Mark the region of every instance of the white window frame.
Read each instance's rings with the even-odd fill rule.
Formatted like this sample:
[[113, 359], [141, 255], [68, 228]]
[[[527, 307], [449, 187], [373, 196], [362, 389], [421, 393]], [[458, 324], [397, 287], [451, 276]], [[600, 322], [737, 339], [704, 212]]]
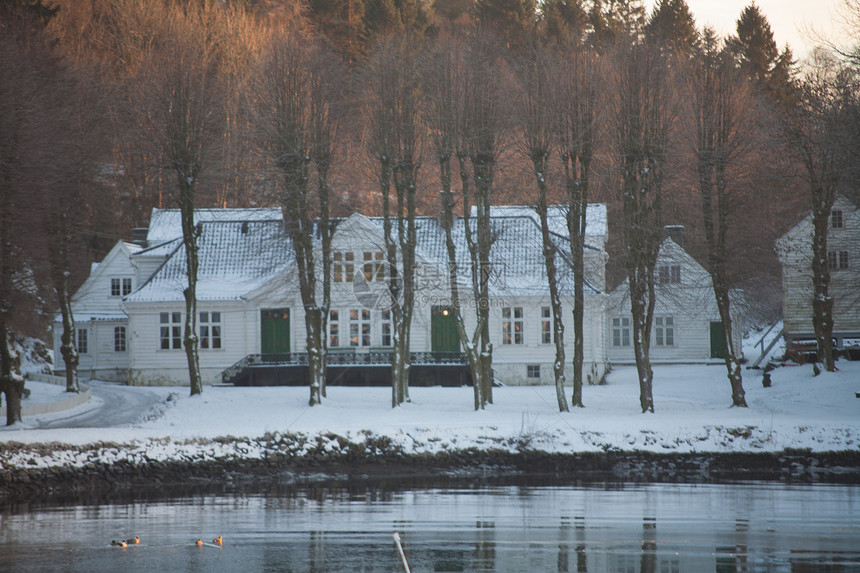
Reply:
[[665, 264], [658, 267], [658, 284], [681, 284], [681, 264]]
[[509, 345], [509, 344], [520, 345], [524, 344], [524, 316], [523, 307], [502, 307], [502, 344]]
[[88, 354], [88, 330], [85, 328], [78, 328], [76, 335], [76, 344], [77, 350], [79, 354]]
[[159, 349], [166, 351], [182, 349], [182, 312], [161, 312], [159, 315], [160, 334], [159, 339], [160, 340]]
[[844, 227], [843, 211], [837, 209], [831, 210], [831, 220], [830, 225], [832, 229], [840, 229]]
[[630, 317], [612, 317], [612, 343], [613, 347], [622, 348], [630, 347], [631, 343], [631, 322]]
[[219, 311], [200, 311], [199, 316], [200, 348], [203, 350], [219, 350], [223, 348], [222, 341], [222, 334], [223, 332], [221, 319], [222, 313]]
[[127, 331], [125, 326], [116, 326], [114, 329], [114, 352], [127, 352]]
[[552, 311], [550, 306], [541, 306], [541, 327], [540, 340], [541, 344], [551, 344], [553, 340], [553, 334]]
[[393, 346], [392, 329], [391, 313], [390, 309], [383, 309], [380, 313], [380, 345], [383, 347], [389, 347]]
[[655, 345], [661, 347], [673, 347], [675, 339], [675, 328], [673, 316], [669, 315], [664, 315], [654, 317], [655, 331]]
[[833, 271], [844, 270], [849, 269], [849, 259], [847, 250], [832, 250], [828, 252], [828, 268]]

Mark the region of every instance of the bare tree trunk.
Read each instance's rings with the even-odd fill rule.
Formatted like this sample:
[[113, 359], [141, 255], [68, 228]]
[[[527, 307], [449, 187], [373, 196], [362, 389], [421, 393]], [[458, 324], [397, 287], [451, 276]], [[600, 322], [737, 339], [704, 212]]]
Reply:
[[542, 252], [550, 299], [553, 324], [551, 335], [555, 346], [555, 360], [553, 366], [553, 374], [559, 411], [568, 413], [569, 409], [565, 394], [565, 363], [564, 330], [560, 293], [557, 277], [556, 261], [558, 250], [551, 237], [548, 221], [547, 204], [550, 147], [553, 136], [553, 120], [557, 105], [563, 105], [556, 100], [549, 74], [557, 70], [551, 63], [548, 52], [542, 45], [534, 45], [528, 49], [522, 63], [518, 66], [520, 85], [523, 92], [524, 105], [519, 120], [522, 131], [522, 151], [531, 161], [537, 187], [537, 201], [535, 207], [539, 218], [542, 241]]
[[197, 334], [197, 299], [196, 294], [199, 263], [198, 246], [197, 242], [202, 232], [202, 226], [194, 224], [194, 193], [193, 182], [183, 181], [183, 175], [180, 171], [179, 178], [180, 197], [179, 197], [183, 236], [183, 241], [186, 257], [186, 271], [187, 285], [183, 292], [185, 300], [185, 316], [183, 341], [188, 367], [191, 395], [201, 394], [203, 389], [199, 363], [199, 342]]
[[650, 360], [650, 340], [655, 300], [654, 283], [654, 272], [661, 239], [662, 188], [670, 128], [673, 120], [672, 95], [668, 88], [666, 62], [659, 58], [655, 49], [645, 43], [638, 43], [628, 49], [621, 51], [617, 86], [616, 131], [615, 145], [622, 177], [620, 196], [623, 210], [625, 261], [631, 304], [633, 343], [640, 388], [640, 405], [643, 412], [654, 412], [653, 393], [653, 373]]
[[830, 292], [830, 273], [828, 258], [827, 237], [830, 217], [835, 198], [834, 191], [812, 181], [812, 201], [813, 205], [812, 216], [813, 227], [812, 244], [812, 261], [811, 265], [813, 281], [812, 312], [812, 321], [820, 358], [824, 363], [826, 370], [831, 372], [835, 370], [834, 354], [832, 333], [834, 324], [833, 313], [833, 298]]
[[558, 134], [564, 171], [568, 206], [567, 223], [573, 267], [574, 294], [573, 311], [574, 343], [572, 405], [583, 408], [582, 395], [584, 354], [584, 292], [585, 278], [584, 255], [587, 224], [587, 209], [589, 197], [590, 169], [592, 160], [596, 125], [596, 80], [594, 55], [584, 46], [564, 44], [560, 47], [563, 52], [560, 83], [561, 87]]
[[694, 65], [693, 84], [693, 106], [696, 117], [697, 133], [696, 146], [697, 168], [706, 242], [708, 250], [708, 268], [722, 326], [727, 374], [732, 390], [732, 406], [747, 407], [743, 388], [739, 349], [735, 348], [730, 303], [730, 290], [727, 265], [728, 257], [726, 241], [729, 228], [728, 166], [737, 156], [742, 144], [738, 115], [743, 112], [743, 92], [732, 61], [726, 53], [718, 53], [715, 39], [706, 34], [704, 50]]

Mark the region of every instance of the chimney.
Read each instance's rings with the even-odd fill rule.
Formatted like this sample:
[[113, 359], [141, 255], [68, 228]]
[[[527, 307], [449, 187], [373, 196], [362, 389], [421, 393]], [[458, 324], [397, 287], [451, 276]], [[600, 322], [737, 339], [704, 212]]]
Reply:
[[677, 244], [683, 248], [684, 246], [684, 225], [666, 225], [664, 228], [667, 237], [670, 238]]
[[131, 242], [144, 248], [148, 246], [147, 238], [148, 228], [145, 227], [131, 228], [132, 241]]

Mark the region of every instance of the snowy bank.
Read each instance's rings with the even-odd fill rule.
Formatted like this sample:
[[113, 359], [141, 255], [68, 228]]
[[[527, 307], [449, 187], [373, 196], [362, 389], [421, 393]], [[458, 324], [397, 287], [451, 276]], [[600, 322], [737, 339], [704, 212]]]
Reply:
[[[188, 397], [186, 388], [127, 388], [131, 392], [155, 392], [163, 397], [158, 406], [127, 427], [39, 430], [24, 426], [0, 431], [0, 464], [8, 478], [17, 470], [53, 471], [55, 476], [103, 467], [167, 467], [172, 465], [219, 464], [223, 467], [248, 464], [285, 469], [309, 461], [359, 465], [379, 460], [424, 460], [431, 463], [452, 459], [488, 461], [485, 452], [516, 465], [513, 455], [545, 460], [625, 453], [647, 458], [668, 453], [696, 461], [713, 456], [763, 454], [777, 459], [784, 452], [818, 453], [843, 452], [855, 466], [860, 455], [860, 381], [860, 363], [841, 360], [838, 372], [813, 375], [812, 365], [782, 367], [771, 372], [772, 387], [763, 388], [760, 371], [744, 371], [749, 408], [730, 408], [730, 391], [723, 366], [655, 366], [654, 398], [656, 414], [640, 414], [635, 367], [615, 368], [605, 385], [584, 387], [585, 408], [559, 414], [553, 386], [495, 388], [494, 404], [483, 411], [473, 411], [472, 388], [412, 387], [410, 404], [391, 409], [389, 388], [330, 387], [322, 406], [307, 407], [308, 389], [301, 387], [206, 387], [202, 396]], [[39, 385], [31, 383], [35, 396]]]

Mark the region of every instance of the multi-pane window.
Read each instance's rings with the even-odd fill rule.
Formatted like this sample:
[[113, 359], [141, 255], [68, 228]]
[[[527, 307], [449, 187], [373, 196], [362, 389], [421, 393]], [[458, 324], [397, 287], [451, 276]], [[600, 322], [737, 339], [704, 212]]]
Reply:
[[353, 282], [355, 270], [355, 257], [353, 252], [343, 252], [337, 251], [332, 254], [333, 268], [333, 282]]
[[391, 317], [391, 311], [388, 309], [383, 309], [381, 312], [381, 346], [388, 347], [392, 346]]
[[349, 312], [349, 334], [350, 346], [356, 347], [359, 346], [371, 346], [371, 317], [369, 309], [351, 309]]
[[161, 350], [181, 349], [182, 345], [182, 337], [181, 312], [162, 312], [160, 315], [160, 346]]
[[681, 269], [680, 265], [662, 265], [658, 267], [658, 282], [661, 284], [679, 284], [681, 281]]
[[831, 228], [843, 228], [843, 214], [841, 210], [833, 210], [831, 213]]
[[363, 252], [363, 273], [366, 281], [382, 281], [385, 279], [384, 272], [384, 254], [381, 250], [374, 252]]
[[339, 318], [339, 311], [336, 309], [331, 309], [329, 316], [329, 347], [338, 347], [340, 343], [339, 333], [340, 329]]
[[849, 265], [848, 260], [848, 251], [842, 250], [844, 251], [828, 251], [828, 265], [831, 270], [842, 270], [847, 269]]
[[527, 367], [527, 379], [540, 379], [540, 365], [530, 364]]
[[502, 344], [523, 344], [523, 333], [524, 329], [523, 316], [523, 307], [502, 307]]
[[220, 349], [222, 346], [221, 332], [222, 334], [221, 323], [221, 312], [201, 312], [199, 325], [200, 331], [200, 349]]
[[659, 316], [655, 318], [655, 342], [656, 346], [674, 346], [674, 322], [672, 316]]
[[612, 319], [612, 332], [613, 346], [620, 347], [630, 346], [630, 317], [618, 317]]
[[111, 296], [124, 296], [131, 293], [132, 288], [132, 278], [111, 278]]
[[127, 350], [126, 341], [126, 328], [122, 326], [114, 327], [114, 348], [115, 352], [124, 352]]
[[552, 327], [551, 308], [547, 306], [541, 307], [541, 344], [550, 344], [552, 341]]
[[85, 329], [77, 329], [77, 347], [78, 353], [84, 354], [88, 352], [88, 331]]

